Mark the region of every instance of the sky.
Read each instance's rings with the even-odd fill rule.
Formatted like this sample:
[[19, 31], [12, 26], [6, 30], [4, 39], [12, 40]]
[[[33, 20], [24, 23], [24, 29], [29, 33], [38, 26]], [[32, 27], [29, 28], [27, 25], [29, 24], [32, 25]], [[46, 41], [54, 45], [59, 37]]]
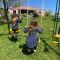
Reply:
[[[56, 6], [56, 1], [58, 0], [44, 0], [44, 9], [47, 10], [52, 10], [50, 11], [55, 12]], [[29, 0], [29, 5], [32, 7], [39, 9], [43, 7], [43, 0]], [[25, 4], [27, 7], [27, 2]]]
[[[56, 1], [58, 0], [44, 0], [44, 9], [47, 10], [52, 10], [50, 11], [55, 12], [56, 6]], [[29, 6], [37, 9], [41, 9], [43, 6], [43, 0], [29, 0]], [[28, 4], [27, 0], [25, 3], [24, 1], [24, 6], [27, 6]], [[1, 7], [1, 2], [0, 5]]]

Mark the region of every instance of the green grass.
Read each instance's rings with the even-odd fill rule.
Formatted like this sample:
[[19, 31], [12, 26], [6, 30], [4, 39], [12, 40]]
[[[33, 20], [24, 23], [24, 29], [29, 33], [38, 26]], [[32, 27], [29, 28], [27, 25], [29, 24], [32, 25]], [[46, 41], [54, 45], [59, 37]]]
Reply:
[[2, 19], [2, 16], [0, 16], [0, 19]]
[[[26, 37], [23, 37], [25, 36], [25, 32], [24, 34], [23, 29], [26, 25], [26, 18], [23, 18], [23, 20], [22, 24], [19, 24], [21, 30], [19, 34], [23, 36], [20, 36], [19, 35], [18, 41], [16, 43], [12, 42], [7, 38], [11, 36], [6, 34], [8, 33], [7, 25], [1, 25], [0, 28], [0, 60], [60, 60], [60, 56], [57, 55], [59, 54], [55, 54], [57, 53], [53, 51], [55, 50], [59, 53], [60, 53], [60, 49], [56, 46], [54, 46], [50, 44], [51, 46], [51, 48], [52, 46], [54, 50], [53, 50], [49, 48], [49, 53], [47, 52], [43, 52], [44, 48], [44, 43], [41, 41], [42, 42], [38, 43], [37, 48], [37, 52], [30, 55], [26, 55], [22, 53], [22, 49], [24, 48], [19, 48], [20, 45], [24, 45], [25, 43]], [[52, 22], [49, 18], [49, 20], [42, 20], [42, 25], [44, 30], [42, 34], [39, 36], [44, 37], [45, 35], [46, 39], [46, 41], [49, 45], [49, 41], [50, 42], [53, 40], [51, 39], [52, 35], [52, 31], [51, 33], [50, 29], [53, 28], [53, 20]], [[37, 20], [38, 20], [39, 25], [41, 25], [41, 21], [39, 17]], [[29, 19], [29, 23], [30, 21], [32, 19]]]

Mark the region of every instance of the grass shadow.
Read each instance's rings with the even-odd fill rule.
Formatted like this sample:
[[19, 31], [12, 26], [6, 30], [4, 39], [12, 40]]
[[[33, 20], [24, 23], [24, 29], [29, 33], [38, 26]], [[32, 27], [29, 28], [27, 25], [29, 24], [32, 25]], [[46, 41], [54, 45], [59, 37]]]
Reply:
[[4, 33], [0, 34], [0, 36], [5, 35], [11, 35], [9, 33], [3, 34]]
[[20, 45], [19, 48], [22, 48], [22, 53], [25, 55], [31, 55], [32, 53], [33, 52], [28, 52], [26, 46], [26, 44], [22, 45]]
[[46, 42], [45, 38], [41, 38], [41, 39], [44, 44], [44, 46], [45, 44], [47, 48], [48, 47], [52, 50], [59, 56], [60, 56], [60, 53], [59, 53], [51, 46]]
[[8, 37], [8, 39], [12, 42], [16, 43], [18, 39], [13, 37], [12, 35], [12, 37]]
[[17, 35], [22, 37], [26, 37], [28, 36], [22, 35]]

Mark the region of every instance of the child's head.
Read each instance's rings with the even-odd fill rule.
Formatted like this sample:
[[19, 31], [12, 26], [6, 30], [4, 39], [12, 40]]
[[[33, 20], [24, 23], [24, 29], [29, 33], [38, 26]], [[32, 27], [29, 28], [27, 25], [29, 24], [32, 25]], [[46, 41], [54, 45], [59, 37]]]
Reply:
[[18, 16], [16, 15], [14, 15], [12, 19], [18, 19]]
[[38, 25], [37, 20], [33, 19], [35, 20], [32, 20], [30, 25], [34, 27], [37, 27]]
[[18, 16], [16, 15], [14, 15], [13, 18], [18, 18]]

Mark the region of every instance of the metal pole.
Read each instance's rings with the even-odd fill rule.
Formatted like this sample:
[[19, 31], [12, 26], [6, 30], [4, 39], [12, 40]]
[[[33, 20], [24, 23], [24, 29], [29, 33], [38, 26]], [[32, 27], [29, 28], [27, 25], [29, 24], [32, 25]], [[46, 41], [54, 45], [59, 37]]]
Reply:
[[9, 23], [8, 19], [9, 20], [8, 18], [6, 6], [6, 2], [7, 1], [3, 0], [4, 10], [5, 8], [5, 14], [7, 21], [8, 29], [10, 34], [10, 28]]
[[29, 0], [28, 0], [28, 4], [27, 15], [27, 27], [28, 25], [28, 21], [29, 9]]
[[21, 0], [20, 1], [20, 20], [21, 18], [21, 11], [22, 5], [21, 4]]
[[58, 21], [59, 17], [58, 19], [59, 15], [59, 11], [60, 7], [60, 0], [58, 2], [58, 8], [57, 15], [56, 26], [55, 31], [57, 35], [57, 27]]
[[[44, 0], [42, 0], [42, 5], [43, 3], [42, 7], [42, 10], [44, 10]], [[41, 15], [41, 27], [42, 25], [42, 13]]]
[[55, 17], [54, 20], [53, 32], [53, 35], [56, 34], [56, 29], [55, 31], [56, 28], [56, 24], [57, 20], [56, 22], [58, 10], [58, 0], [57, 0], [56, 5]]
[[59, 0], [58, 2], [58, 6], [57, 17], [56, 23], [55, 32], [57, 35], [57, 26], [58, 22], [59, 10], [60, 6], [59, 5]]

